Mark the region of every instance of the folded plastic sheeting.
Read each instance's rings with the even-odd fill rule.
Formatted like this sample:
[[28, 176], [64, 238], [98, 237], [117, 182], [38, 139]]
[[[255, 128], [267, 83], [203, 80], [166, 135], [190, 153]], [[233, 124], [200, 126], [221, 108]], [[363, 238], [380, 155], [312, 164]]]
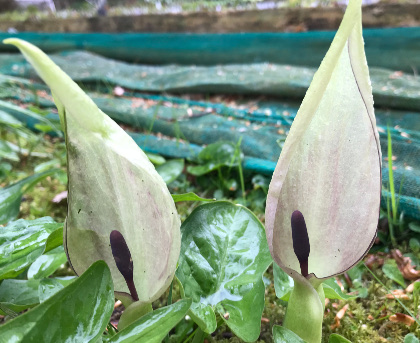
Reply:
[[[246, 157], [243, 162], [244, 169], [269, 176], [273, 172], [282, 146], [298, 108], [298, 103], [266, 100], [250, 102], [228, 106], [223, 104], [204, 101], [194, 101], [179, 97], [132, 93], [125, 93], [125, 97], [116, 97], [111, 95], [91, 92], [90, 96], [102, 110], [118, 122], [130, 125], [134, 129], [138, 128], [143, 133], [128, 132], [145, 151], [161, 154], [170, 157], [194, 158], [201, 150], [203, 145], [223, 140], [236, 143], [241, 140], [241, 148]], [[387, 125], [391, 133], [393, 154], [394, 180], [396, 187], [400, 191], [399, 200], [400, 208], [406, 215], [420, 220], [420, 113], [379, 109], [376, 112], [383, 156], [387, 156], [388, 141], [387, 136]], [[53, 105], [51, 97], [43, 85], [30, 83], [24, 79], [2, 76], [0, 80], [0, 99], [13, 99], [21, 103], [35, 103], [52, 111]], [[8, 112], [31, 127], [35, 127], [36, 119], [28, 115], [28, 111], [0, 100], [0, 109]], [[388, 161], [384, 157], [383, 166], [383, 183], [385, 187], [389, 184]], [[382, 205], [386, 205], [385, 199], [389, 194], [384, 188]], [[47, 118], [56, 119], [57, 115], [50, 113]], [[154, 133], [164, 134], [156, 137]]]
[[[75, 80], [79, 82], [103, 84], [110, 86], [117, 85], [139, 91], [182, 93], [211, 93], [253, 95], [265, 95], [279, 98], [296, 99], [302, 99], [312, 79], [315, 69], [300, 67], [265, 63], [247, 64], [237, 64], [213, 66], [180, 66], [176, 65], [158, 66], [135, 65], [117, 61], [79, 50], [78, 52], [69, 52], [50, 56], [58, 65]], [[384, 69], [370, 68], [375, 105], [410, 110], [420, 110], [420, 78], [398, 71], [396, 72]], [[37, 78], [36, 73], [23, 57], [19, 55], [2, 54], [0, 58], [0, 73], [15, 76], [30, 78]]]

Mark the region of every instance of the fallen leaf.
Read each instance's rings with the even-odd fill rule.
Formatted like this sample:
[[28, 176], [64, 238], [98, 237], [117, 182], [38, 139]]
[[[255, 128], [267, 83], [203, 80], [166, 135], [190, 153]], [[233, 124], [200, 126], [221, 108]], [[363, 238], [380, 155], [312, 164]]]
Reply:
[[339, 327], [340, 325], [340, 321], [344, 316], [349, 307], [349, 306], [347, 303], [343, 308], [338, 311], [336, 315], [334, 320], [335, 320], [334, 324], [331, 325], [331, 329], [333, 330]]
[[384, 264], [384, 258], [378, 256], [378, 254], [368, 254], [365, 259], [365, 263], [366, 265], [369, 269], [373, 269], [373, 266], [380, 267]]
[[407, 294], [406, 294], [404, 290], [396, 289], [398, 290], [392, 290], [391, 293], [386, 294], [386, 298], [389, 299], [399, 299], [408, 300], [409, 298]]
[[411, 316], [401, 313], [397, 313], [395, 314], [390, 316], [389, 319], [390, 321], [398, 323], [402, 323], [408, 326], [410, 326], [416, 321]]
[[414, 285], [416, 282], [420, 282], [420, 279], [419, 279], [415, 281], [408, 286], [405, 291], [407, 293], [412, 293], [414, 290]]
[[401, 252], [397, 249], [394, 249], [391, 254], [392, 256], [395, 260], [404, 278], [408, 280], [416, 280], [420, 278], [420, 271], [415, 269], [415, 267], [412, 263], [411, 259], [408, 257], [403, 256]]
[[115, 309], [121, 305], [122, 305], [122, 302], [119, 300], [117, 300], [114, 305], [114, 309]]

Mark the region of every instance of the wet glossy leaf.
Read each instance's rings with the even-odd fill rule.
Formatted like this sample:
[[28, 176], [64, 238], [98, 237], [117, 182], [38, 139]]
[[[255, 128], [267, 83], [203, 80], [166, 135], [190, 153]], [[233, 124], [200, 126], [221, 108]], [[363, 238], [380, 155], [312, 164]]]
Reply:
[[329, 343], [350, 343], [352, 342], [347, 339], [338, 334], [331, 334], [329, 338]]
[[0, 224], [4, 224], [14, 219], [18, 216], [20, 208], [21, 200], [24, 193], [34, 186], [39, 182], [48, 176], [52, 175], [59, 170], [55, 169], [41, 173], [30, 176], [16, 183], [0, 189]]
[[110, 271], [106, 264], [102, 261], [97, 261], [86, 272], [71, 284], [38, 306], [10, 321], [0, 327], [0, 338], [5, 342], [45, 343], [68, 342], [97, 342], [105, 328], [108, 322], [114, 306], [114, 296]]
[[197, 176], [204, 175], [224, 166], [232, 167], [233, 166], [237, 166], [243, 155], [238, 149], [237, 145], [230, 142], [218, 142], [209, 145], [200, 152], [198, 156], [198, 162], [201, 164], [197, 166], [191, 166], [187, 167], [187, 171], [191, 174]]
[[165, 182], [167, 184], [168, 184], [177, 179], [179, 175], [181, 175], [182, 172], [184, 168], [184, 160], [182, 159], [174, 159], [160, 165], [156, 168], [156, 170]]
[[284, 327], [276, 325], [274, 325], [273, 328], [273, 337], [274, 343], [305, 343], [305, 341], [303, 340], [297, 335], [295, 333]]
[[273, 268], [274, 284], [276, 296], [281, 299], [285, 301], [288, 301], [291, 292], [293, 288], [294, 283], [292, 278], [285, 272], [275, 263], [273, 263]]
[[134, 343], [138, 342], [147, 343], [160, 343], [168, 333], [186, 314], [191, 304], [191, 299], [183, 299], [173, 304], [156, 310], [145, 315], [111, 338], [106, 342], [113, 343]]
[[252, 342], [256, 340], [260, 334], [262, 311], [265, 305], [264, 298], [265, 287], [264, 282], [261, 280], [253, 284], [253, 289], [244, 295], [242, 299], [238, 301], [235, 299], [232, 300], [227, 297], [227, 298], [216, 305], [216, 310], [220, 316], [230, 329], [240, 338], [247, 342]]
[[[76, 278], [72, 277], [66, 277], [62, 278], [52, 278], [40, 280], [30, 279], [32, 280], [24, 280], [8, 279], [3, 281], [0, 286], [0, 314], [4, 315], [7, 310], [11, 310], [16, 313], [18, 313], [26, 309], [31, 308], [44, 301], [63, 288], [71, 283]], [[6, 309], [2, 311], [1, 309]]]
[[213, 201], [216, 199], [212, 199], [202, 198], [200, 197], [196, 194], [192, 192], [188, 192], [190, 193], [180, 194], [172, 194], [172, 199], [173, 197], [174, 202], [189, 201]]
[[[38, 290], [39, 284], [39, 280], [19, 280], [12, 279], [8, 280], [5, 280], [1, 283], [0, 288], [0, 303], [10, 309], [17, 313], [29, 308], [36, 306], [39, 302]], [[2, 310], [0, 314], [5, 314]]]
[[324, 293], [326, 298], [337, 300], [345, 300], [357, 298], [357, 296], [350, 295], [344, 294], [334, 278], [329, 278], [331, 279], [324, 280], [322, 284], [323, 284]]
[[39, 301], [41, 303], [45, 301], [51, 297], [56, 293], [62, 289], [70, 284], [78, 278], [76, 277], [71, 276], [69, 277], [52, 278], [44, 279], [40, 280], [39, 283], [38, 291]]
[[62, 229], [62, 224], [56, 223], [49, 217], [45, 217], [30, 221], [21, 219], [13, 222], [0, 230], [0, 279], [10, 278], [14, 278], [33, 263], [44, 252], [48, 238], [54, 231]]
[[164, 182], [147, 157], [130, 136], [116, 123], [98, 108], [95, 104], [71, 78], [60, 69], [52, 60], [36, 47], [26, 41], [10, 38], [4, 42], [18, 47], [43, 80], [51, 89], [59, 114], [66, 137], [68, 175], [69, 179], [68, 213], [64, 230], [64, 247], [72, 267], [80, 275], [96, 260], [104, 260], [110, 268], [117, 296], [128, 300], [130, 296], [126, 281], [117, 268], [110, 245], [110, 232], [117, 229], [125, 238], [132, 257], [134, 269], [134, 283], [141, 301], [150, 302], [158, 298], [171, 282], [176, 268], [180, 245], [180, 221], [172, 198]]
[[272, 261], [268, 249], [263, 225], [248, 209], [228, 202], [221, 201], [202, 205], [193, 211], [181, 227], [182, 235], [181, 251], [178, 269], [176, 275], [182, 285], [185, 296], [194, 299], [189, 314], [204, 331], [210, 333], [216, 329], [215, 311], [219, 313], [226, 323], [236, 335], [245, 341], [254, 341], [259, 337], [261, 316], [264, 305], [264, 287], [261, 276]]
[[405, 288], [406, 284], [403, 276], [401, 272], [398, 268], [396, 261], [392, 259], [388, 259], [382, 267], [382, 270], [387, 277], [400, 285]]
[[44, 253], [48, 252], [57, 247], [63, 245], [63, 227], [61, 223], [61, 227], [54, 231], [48, 236]]
[[47, 277], [51, 275], [63, 264], [67, 262], [67, 257], [62, 246], [60, 246], [42, 255], [35, 260], [29, 268], [27, 275], [28, 279], [41, 279]]

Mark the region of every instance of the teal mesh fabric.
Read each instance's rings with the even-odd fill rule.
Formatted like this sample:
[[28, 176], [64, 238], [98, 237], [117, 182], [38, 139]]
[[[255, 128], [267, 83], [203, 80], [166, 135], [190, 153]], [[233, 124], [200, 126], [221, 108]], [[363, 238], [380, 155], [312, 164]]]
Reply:
[[[233, 33], [221, 34], [129, 33], [107, 34], [90, 33], [82, 34], [60, 33], [24, 33], [14, 34], [0, 33], [0, 40], [11, 37], [16, 37], [24, 39], [38, 46], [48, 53], [66, 50], [83, 50], [93, 52], [108, 57], [131, 62], [147, 64], [176, 64], [191, 65], [244, 64], [266, 62], [277, 64], [286, 64], [313, 67], [317, 68], [329, 47], [335, 34], [333, 31], [313, 31], [298, 33]], [[370, 66], [410, 72], [414, 70], [420, 70], [420, 28], [416, 27], [406, 28], [364, 29], [363, 33], [367, 58]], [[16, 52], [13, 47], [0, 44], [0, 52]]]
[[[219, 65], [215, 66], [199, 66], [191, 65], [187, 66], [169, 65], [163, 66], [135, 65], [117, 61], [86, 52], [78, 51], [52, 55], [52, 59], [67, 73], [75, 80], [84, 84], [104, 85], [110, 87], [117, 85], [134, 90], [153, 92], [190, 93], [198, 93], [239, 94], [252, 96], [263, 95], [279, 98], [296, 99], [302, 99], [311, 81], [316, 69], [310, 68], [264, 63]], [[416, 111], [420, 109], [420, 79], [410, 74], [383, 69], [370, 68], [375, 105]], [[21, 55], [2, 54], [0, 58], [0, 73], [25, 78], [37, 78], [36, 73]]]
[[[300, 103], [267, 99], [263, 99], [237, 106], [228, 106], [224, 104], [190, 100], [180, 97], [127, 92], [125, 97], [116, 97], [109, 94], [95, 92], [91, 89], [89, 94], [98, 106], [115, 120], [141, 130], [143, 133], [128, 132], [145, 151], [161, 154], [170, 157], [195, 158], [204, 145], [222, 140], [228, 140], [236, 143], [241, 139], [241, 148], [245, 155], [243, 166], [245, 170], [270, 176], [274, 170], [281, 148]], [[406, 215], [420, 220], [420, 113], [383, 109], [379, 108], [376, 113], [383, 157], [383, 203], [385, 207], [389, 180], [387, 156], [387, 125], [391, 131], [393, 154], [397, 158], [393, 161], [395, 186], [400, 193], [398, 198], [400, 208]], [[36, 119], [30, 116], [28, 111], [3, 101], [12, 99], [22, 103], [35, 103], [52, 111], [54, 105], [49, 94], [43, 85], [29, 82], [25, 79], [13, 78], [4, 75], [0, 80], [0, 110], [5, 110], [27, 124], [31, 128], [35, 127]], [[57, 114], [50, 113], [46, 118], [57, 119]]]

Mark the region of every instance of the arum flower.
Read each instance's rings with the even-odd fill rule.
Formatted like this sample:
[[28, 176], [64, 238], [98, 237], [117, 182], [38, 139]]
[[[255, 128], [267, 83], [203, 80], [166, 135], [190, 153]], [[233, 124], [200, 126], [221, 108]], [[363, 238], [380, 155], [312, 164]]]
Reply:
[[[313, 79], [290, 130], [271, 181], [267, 198], [266, 215], [266, 233], [270, 250], [275, 262], [295, 280], [295, 288], [290, 299], [284, 325], [309, 342], [320, 342], [323, 311], [323, 301], [322, 280], [344, 272], [356, 264], [367, 253], [375, 238], [380, 204], [381, 180], [381, 153], [373, 106], [373, 100], [362, 35], [361, 16], [361, 0], [350, 0], [346, 13], [331, 46]], [[305, 323], [305, 318], [312, 315], [311, 323]]]
[[116, 123], [100, 110], [88, 96], [57, 66], [39, 49], [27, 42], [17, 39], [8, 39], [4, 41], [18, 47], [52, 91], [65, 132], [67, 149], [69, 186], [68, 211], [64, 233], [64, 244], [70, 264], [79, 276], [96, 260], [104, 260], [110, 268], [117, 297], [124, 301], [126, 306], [135, 301], [141, 304], [149, 304], [156, 299], [167, 289], [173, 278], [180, 250], [180, 223], [174, 202], [164, 182], [141, 149], [135, 143]]

